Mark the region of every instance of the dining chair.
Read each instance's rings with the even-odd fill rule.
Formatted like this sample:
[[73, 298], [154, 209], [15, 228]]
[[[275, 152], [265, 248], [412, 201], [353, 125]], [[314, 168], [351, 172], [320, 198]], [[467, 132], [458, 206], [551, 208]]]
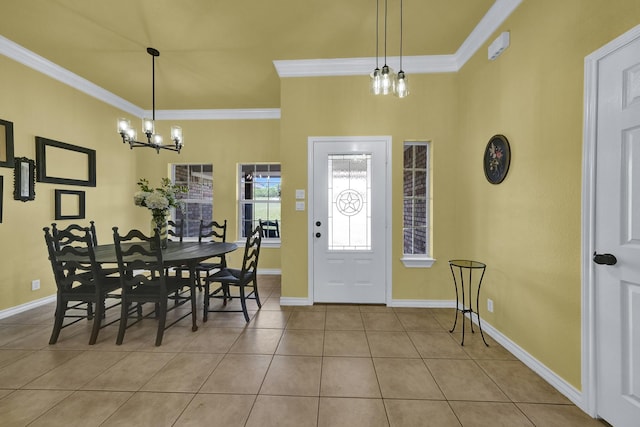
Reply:
[[279, 224], [278, 220], [259, 220], [259, 224], [261, 225], [263, 232], [262, 237], [267, 238], [280, 238]]
[[[252, 299], [256, 301], [258, 308], [262, 308], [258, 292], [257, 275], [258, 261], [263, 231], [259, 224], [246, 239], [242, 265], [240, 269], [224, 267], [204, 279], [205, 288], [203, 318], [203, 322], [207, 321], [209, 312], [242, 312], [247, 323], [250, 319], [247, 310], [246, 299]], [[227, 300], [240, 299], [241, 309], [236, 310], [230, 309], [226, 309]], [[223, 309], [210, 309], [210, 298], [223, 299]], [[229, 287], [232, 286], [237, 287], [240, 295], [231, 295]], [[219, 287], [211, 291], [210, 284], [214, 282], [220, 283]], [[249, 288], [248, 294], [245, 288]]]
[[[94, 238], [90, 228], [78, 229], [76, 227], [59, 230], [53, 235], [48, 227], [44, 227], [45, 239], [57, 289], [54, 327], [48, 344], [56, 344], [62, 329], [78, 322], [83, 319], [93, 320], [93, 326], [89, 341], [90, 346], [95, 344], [100, 329], [117, 321], [118, 319], [102, 324], [108, 309], [119, 306], [119, 296], [116, 292], [120, 286], [120, 278], [108, 274], [96, 261], [94, 249]], [[108, 298], [118, 299], [117, 303], [106, 306], [106, 302]], [[75, 319], [70, 321], [65, 324], [65, 319]]]
[[[206, 222], [200, 220], [198, 240], [199, 243], [210, 242], [226, 242], [227, 219], [221, 223], [217, 221]], [[202, 290], [202, 276], [207, 276], [213, 271], [226, 267], [226, 259], [225, 254], [210, 260], [206, 260], [196, 265], [196, 281], [198, 289]], [[177, 275], [181, 275], [183, 271], [189, 271], [184, 268], [179, 268], [175, 270]]]
[[[123, 236], [118, 233], [118, 227], [113, 227], [113, 235], [117, 261], [119, 269], [122, 293], [122, 303], [119, 329], [116, 344], [121, 346], [127, 328], [152, 315], [158, 319], [158, 323], [155, 343], [156, 347], [161, 345], [164, 331], [179, 321], [190, 315], [194, 316], [193, 309], [195, 302], [192, 303], [192, 311], [181, 315], [167, 325], [167, 313], [191, 301], [193, 296], [190, 291], [188, 296], [176, 292], [184, 286], [184, 281], [178, 277], [166, 275], [159, 235], [156, 230], [154, 236], [148, 237], [138, 230], [133, 229]], [[154, 303], [154, 310], [143, 316], [142, 309], [144, 303]], [[176, 304], [169, 307], [168, 300], [176, 298]], [[127, 320], [135, 314], [136, 320], [130, 324]]]
[[[59, 234], [63, 232], [74, 233], [83, 233], [87, 227], [89, 229], [92, 241], [94, 247], [98, 246], [98, 242], [96, 229], [94, 221], [90, 221], [88, 227], [83, 226], [79, 224], [71, 224], [66, 227], [67, 228], [59, 229], [56, 223], [52, 223], [52, 233], [54, 237], [54, 242], [56, 243], [58, 249], [62, 246], [67, 244], [64, 237], [61, 239], [56, 239], [55, 237]], [[103, 272], [107, 275], [112, 275], [118, 273], [118, 269], [116, 266], [112, 266], [106, 267], [105, 265], [101, 265]]]
[[168, 221], [168, 227], [169, 225], [168, 232], [169, 240], [182, 242], [184, 234], [184, 220], [180, 219], [175, 221], [171, 220]]
[[[58, 229], [57, 223], [52, 223], [52, 232], [53, 236], [55, 236], [62, 231], [77, 232], [82, 233], [88, 227], [91, 235], [92, 241], [94, 247], [98, 245], [96, 229], [94, 221], [90, 221], [89, 226], [83, 226], [79, 224], [71, 224], [66, 227], [62, 229]], [[64, 239], [60, 241], [55, 242], [63, 245], [65, 244]]]

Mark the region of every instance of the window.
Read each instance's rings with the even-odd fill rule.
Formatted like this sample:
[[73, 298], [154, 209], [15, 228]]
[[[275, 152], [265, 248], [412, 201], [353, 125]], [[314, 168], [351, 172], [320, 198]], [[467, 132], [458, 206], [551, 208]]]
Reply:
[[240, 229], [239, 236], [246, 237], [261, 221], [264, 229], [264, 238], [279, 240], [282, 228], [281, 217], [281, 173], [280, 164], [241, 164], [239, 168], [239, 219]]
[[429, 144], [425, 142], [405, 142], [403, 157], [403, 246], [403, 261], [407, 267], [429, 266], [434, 262], [430, 257], [430, 240], [429, 217], [430, 206], [429, 185]]
[[174, 164], [172, 167], [172, 179], [174, 184], [187, 186], [189, 190], [188, 193], [178, 194], [178, 198], [182, 200], [184, 204], [183, 209], [175, 210], [172, 214], [174, 220], [184, 220], [184, 238], [198, 238], [200, 221], [209, 222], [213, 220], [213, 189], [212, 164]]

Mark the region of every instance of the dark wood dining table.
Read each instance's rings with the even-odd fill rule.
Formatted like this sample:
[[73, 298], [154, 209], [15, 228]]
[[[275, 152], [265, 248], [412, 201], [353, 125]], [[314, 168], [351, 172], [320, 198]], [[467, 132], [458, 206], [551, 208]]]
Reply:
[[[166, 248], [162, 249], [163, 262], [166, 267], [170, 267], [187, 266], [189, 270], [189, 283], [191, 295], [192, 321], [192, 330], [196, 331], [198, 328], [196, 320], [196, 298], [195, 294], [196, 278], [196, 268], [197, 264], [207, 259], [235, 251], [238, 247], [235, 243], [227, 242], [179, 242], [169, 241]], [[117, 264], [116, 250], [114, 244], [95, 245], [94, 250], [97, 262], [101, 264]], [[124, 243], [123, 248], [131, 245], [134, 243]]]

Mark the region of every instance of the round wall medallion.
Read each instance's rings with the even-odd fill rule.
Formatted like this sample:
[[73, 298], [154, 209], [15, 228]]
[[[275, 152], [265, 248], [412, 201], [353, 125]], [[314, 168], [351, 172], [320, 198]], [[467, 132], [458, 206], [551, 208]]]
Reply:
[[489, 141], [486, 147], [483, 160], [484, 172], [488, 181], [493, 184], [500, 184], [505, 178], [509, 169], [510, 163], [510, 146], [508, 141], [504, 135], [494, 135]]

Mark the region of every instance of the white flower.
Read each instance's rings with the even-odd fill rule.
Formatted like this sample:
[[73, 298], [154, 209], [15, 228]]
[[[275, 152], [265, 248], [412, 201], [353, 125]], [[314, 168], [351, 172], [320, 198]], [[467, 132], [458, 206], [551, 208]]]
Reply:
[[158, 191], [154, 191], [146, 197], [145, 202], [146, 206], [150, 209], [159, 209], [163, 210], [169, 208], [169, 202], [166, 196]]
[[145, 206], [145, 201], [147, 197], [150, 193], [148, 192], [143, 191], [139, 191], [134, 194], [134, 202], [136, 206]]

